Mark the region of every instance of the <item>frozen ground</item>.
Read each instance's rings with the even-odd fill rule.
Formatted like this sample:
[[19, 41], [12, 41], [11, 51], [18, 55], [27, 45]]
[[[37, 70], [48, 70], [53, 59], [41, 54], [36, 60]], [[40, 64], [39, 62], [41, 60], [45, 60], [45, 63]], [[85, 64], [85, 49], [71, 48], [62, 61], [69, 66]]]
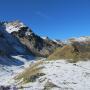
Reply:
[[[63, 60], [47, 61], [44, 60], [44, 63], [41, 65], [45, 67], [42, 70], [43, 73], [45, 73], [45, 75], [40, 77], [41, 78], [38, 78], [35, 82], [31, 83], [28, 83], [23, 85], [22, 84], [23, 88], [22, 90], [90, 90], [90, 63], [89, 59], [88, 61], [81, 61], [77, 63], [69, 63]], [[29, 66], [31, 64], [35, 62], [33, 61], [25, 61], [25, 59], [23, 59], [19, 56], [14, 56], [14, 58], [19, 58], [17, 59], [24, 60], [22, 61], [26, 63], [25, 64], [20, 66], [11, 66], [11, 67], [0, 66], [1, 67], [3, 68], [0, 68], [0, 85], [6, 85], [11, 84], [9, 85], [14, 85], [18, 86], [16, 85], [19, 84], [14, 82], [13, 77], [24, 70], [24, 68]]]
[[[3, 86], [14, 84], [13, 81], [14, 83], [13, 77], [15, 76], [19, 73], [23, 71], [26, 67], [30, 67], [29, 66], [33, 61], [35, 58], [31, 56], [25, 55], [27, 56], [20, 55], [16, 55], [18, 56], [12, 56], [12, 58], [10, 59], [6, 57], [0, 57], [0, 60], [6, 62], [6, 65], [2, 63], [0, 63], [0, 85], [5, 85]], [[17, 62], [22, 62], [22, 64], [20, 63]], [[8, 61], [9, 59], [9, 63]]]
[[56, 61], [45, 61], [45, 64], [43, 64], [45, 68], [41, 71], [43, 72], [47, 75], [41, 77], [38, 79], [37, 80], [35, 83], [29, 83], [26, 85], [24, 86], [27, 87], [23, 90], [90, 90], [90, 61], [83, 62], [79, 62], [75, 64], [73, 63], [68, 63], [63, 60], [60, 60]]

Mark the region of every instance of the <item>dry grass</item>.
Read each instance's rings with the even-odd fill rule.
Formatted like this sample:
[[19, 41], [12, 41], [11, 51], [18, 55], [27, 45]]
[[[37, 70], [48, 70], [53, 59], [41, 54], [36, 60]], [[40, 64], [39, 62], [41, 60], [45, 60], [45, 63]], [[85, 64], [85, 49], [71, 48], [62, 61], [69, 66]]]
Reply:
[[35, 81], [38, 77], [43, 75], [45, 75], [41, 72], [42, 68], [45, 68], [41, 66], [43, 63], [43, 61], [37, 61], [37, 62], [33, 64], [28, 68], [27, 68], [20, 74], [15, 77], [16, 80], [21, 80], [23, 77], [23, 81], [21, 82], [26, 83]]
[[80, 60], [85, 60], [90, 59], [90, 47], [89, 49], [90, 46], [86, 47], [80, 47], [79, 50], [80, 48], [79, 52], [75, 51], [74, 52], [74, 47], [70, 45], [67, 45], [61, 48], [57, 48], [54, 53], [49, 56], [48, 59], [51, 60], [62, 59], [66, 59], [71, 62], [76, 62]]
[[67, 46], [69, 45], [65, 46], [61, 48], [57, 48], [54, 53], [49, 56], [48, 59], [51, 59], [49, 60], [54, 59], [60, 59], [61, 58], [62, 59], [67, 58], [71, 59], [68, 57], [72, 57], [72, 54], [71, 54], [73, 47], [71, 46]]

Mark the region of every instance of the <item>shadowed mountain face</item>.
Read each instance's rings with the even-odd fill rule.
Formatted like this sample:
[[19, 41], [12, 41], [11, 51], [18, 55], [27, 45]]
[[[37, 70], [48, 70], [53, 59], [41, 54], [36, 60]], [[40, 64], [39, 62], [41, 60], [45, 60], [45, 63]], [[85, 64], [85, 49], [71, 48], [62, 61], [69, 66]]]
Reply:
[[22, 44], [21, 43], [18, 39], [10, 34], [6, 31], [6, 27], [3, 22], [1, 23], [0, 24], [0, 55], [15, 55], [22, 54], [20, 55], [25, 54], [30, 54], [31, 53], [27, 48], [27, 47]]

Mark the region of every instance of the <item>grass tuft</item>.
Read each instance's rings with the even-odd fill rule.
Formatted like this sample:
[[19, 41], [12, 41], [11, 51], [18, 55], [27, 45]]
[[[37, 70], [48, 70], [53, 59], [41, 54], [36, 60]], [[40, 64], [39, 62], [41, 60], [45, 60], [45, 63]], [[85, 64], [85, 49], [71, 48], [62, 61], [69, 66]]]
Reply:
[[43, 74], [41, 70], [45, 67], [42, 66], [43, 62], [44, 61], [39, 61], [33, 64], [28, 68], [27, 68], [21, 73], [15, 77], [15, 80], [19, 80], [23, 79], [22, 83], [26, 83], [31, 82], [37, 81], [35, 80], [41, 76], [45, 75], [44, 72]]

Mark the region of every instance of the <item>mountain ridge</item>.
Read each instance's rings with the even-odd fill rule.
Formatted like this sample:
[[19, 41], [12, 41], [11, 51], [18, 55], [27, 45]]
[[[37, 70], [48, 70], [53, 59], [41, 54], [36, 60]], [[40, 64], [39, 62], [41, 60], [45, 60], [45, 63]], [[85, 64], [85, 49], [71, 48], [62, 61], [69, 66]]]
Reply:
[[[3, 27], [3, 31], [2, 28], [1, 29], [0, 31], [2, 31], [9, 33], [7, 35], [17, 39], [20, 43], [26, 47], [30, 52], [37, 56], [45, 57], [52, 53], [53, 52], [55, 48], [60, 47], [61, 47], [61, 45], [56, 43], [52, 40], [48, 40], [48, 41], [43, 39], [32, 31], [31, 28], [30, 28], [20, 21], [19, 20], [8, 22], [1, 22], [0, 27], [2, 27]], [[13, 41], [14, 43], [14, 40]]]

